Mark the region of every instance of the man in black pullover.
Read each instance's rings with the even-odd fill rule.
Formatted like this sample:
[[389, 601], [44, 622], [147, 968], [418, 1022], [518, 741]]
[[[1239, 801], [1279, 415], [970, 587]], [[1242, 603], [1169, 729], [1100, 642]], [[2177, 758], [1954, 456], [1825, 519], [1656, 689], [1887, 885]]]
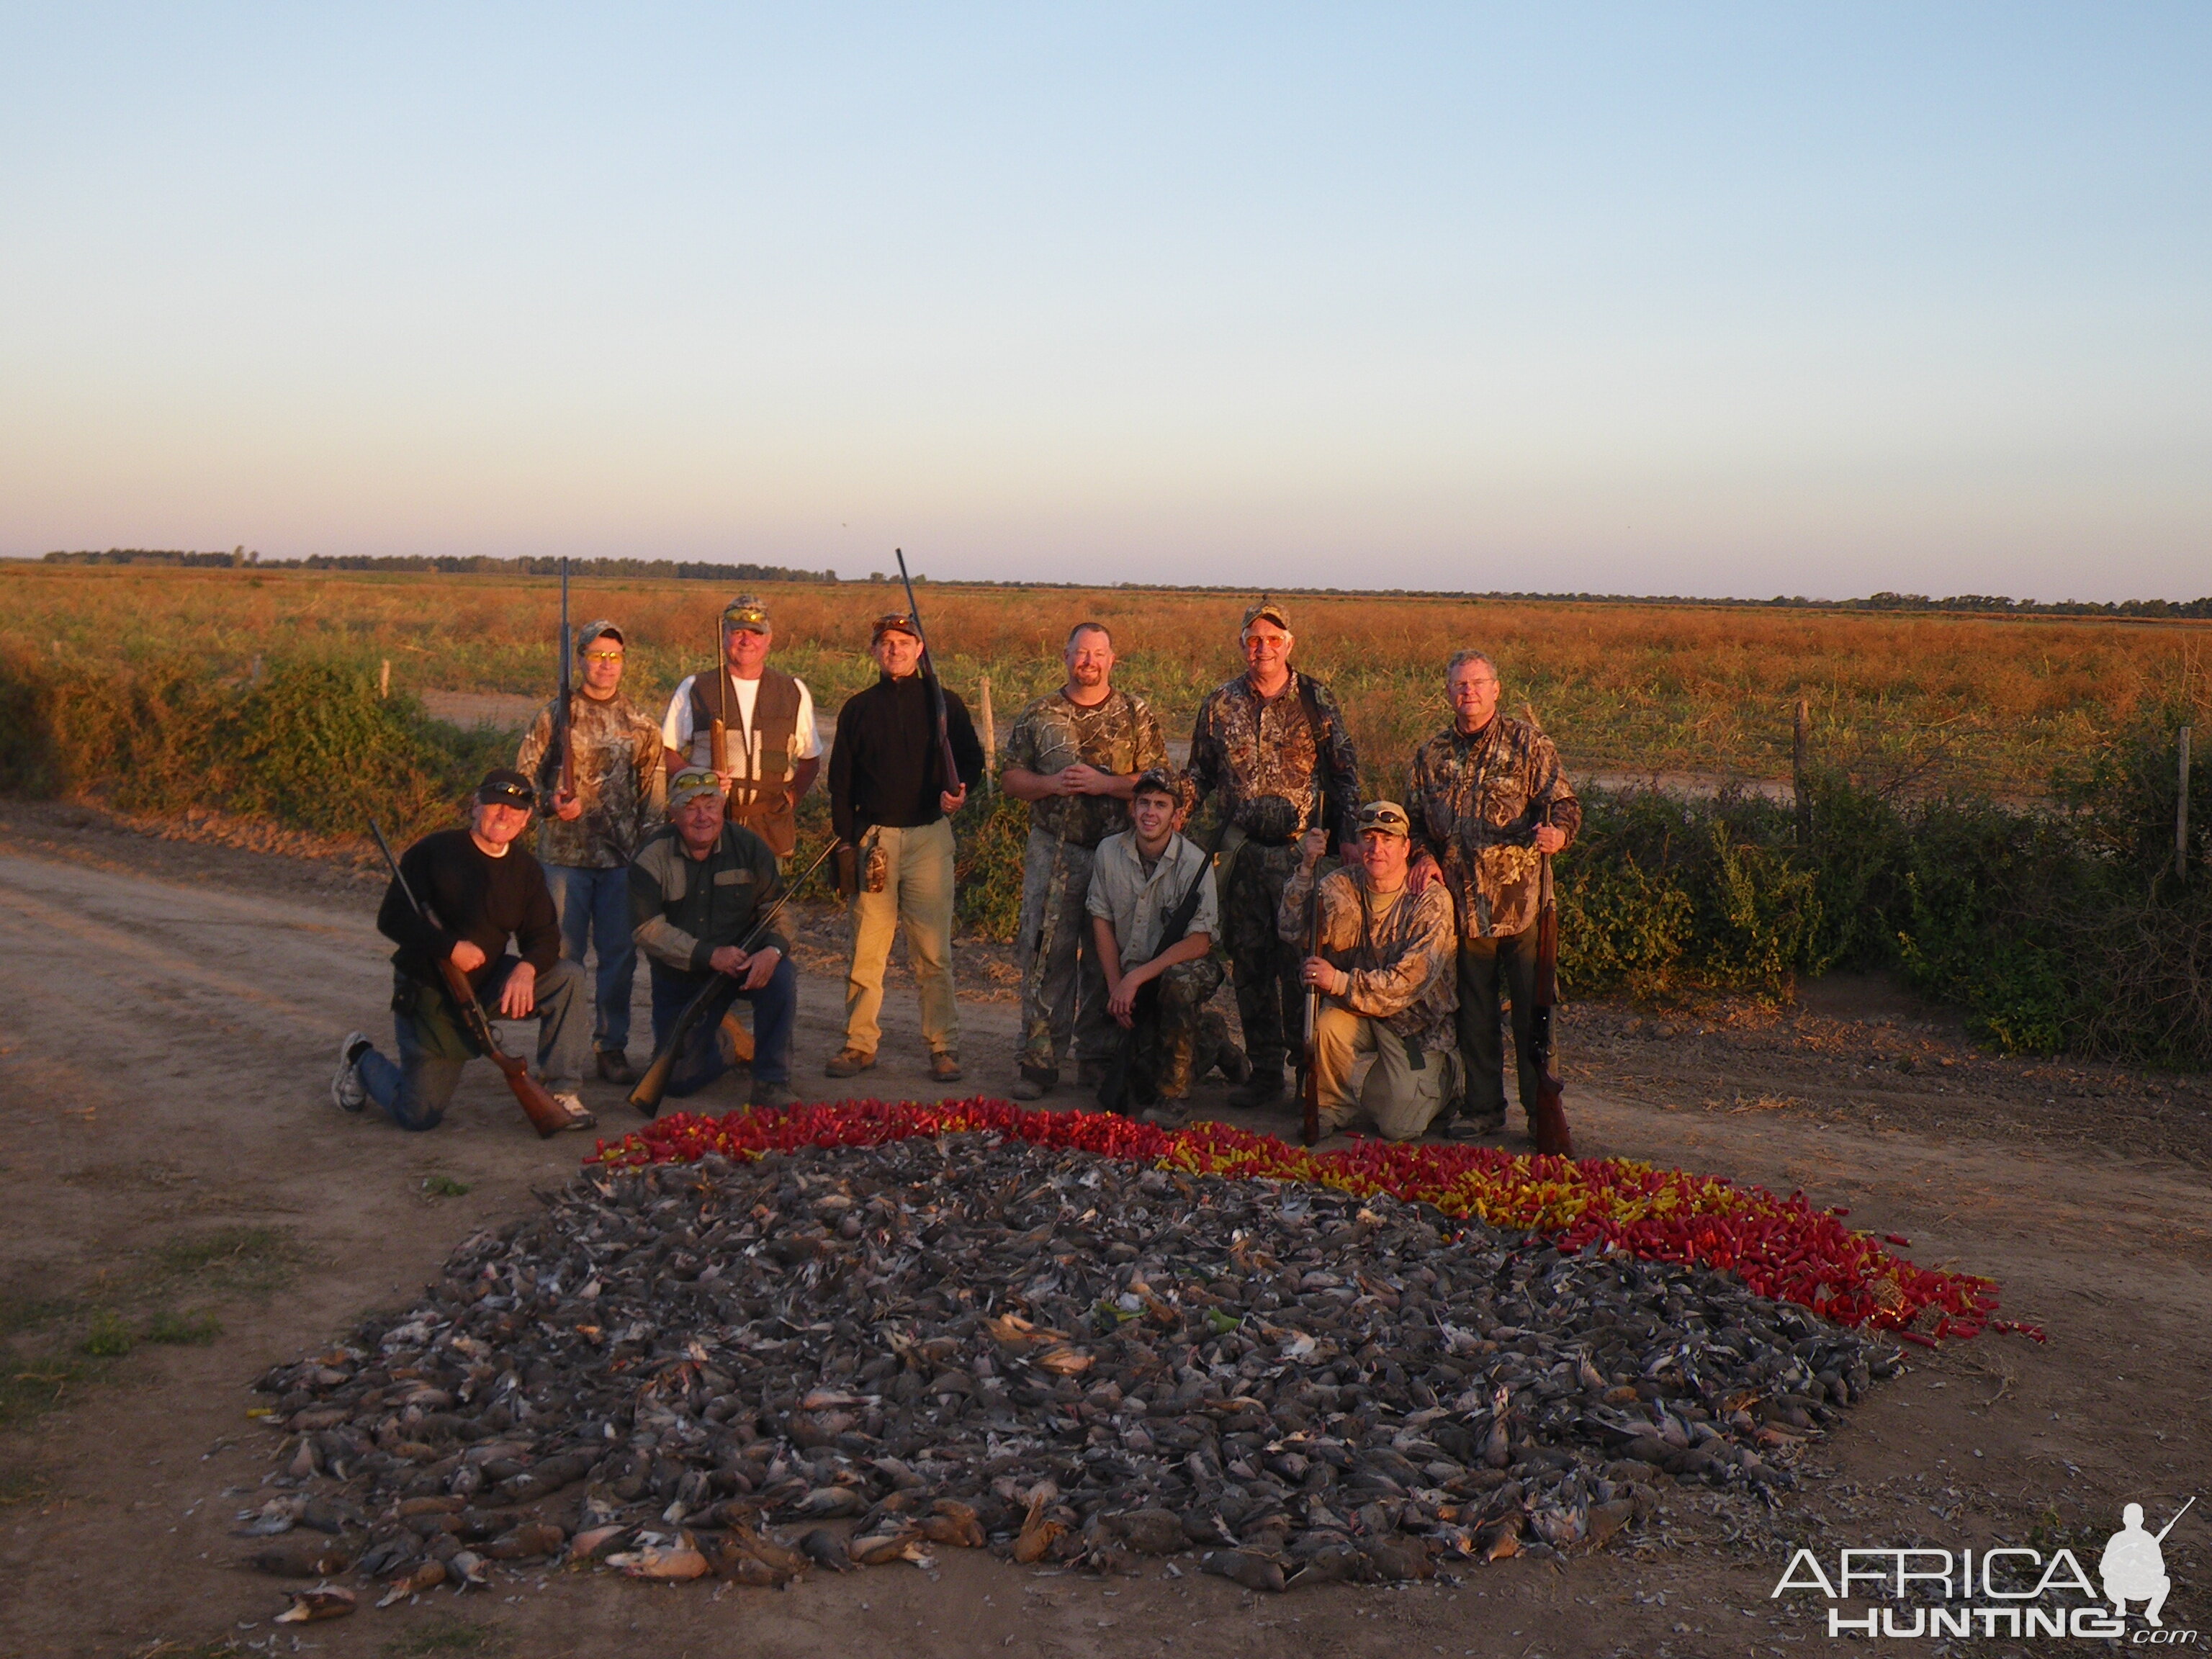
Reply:
[[[400, 873], [428, 917], [419, 914], [397, 881], [389, 884], [379, 913], [378, 929], [396, 943], [392, 1008], [399, 1062], [387, 1059], [359, 1031], [345, 1038], [331, 1093], [336, 1104], [356, 1113], [372, 1098], [404, 1129], [435, 1128], [469, 1060], [478, 1054], [442, 981], [437, 962], [448, 958], [466, 975], [478, 1001], [492, 1018], [538, 1020], [538, 1071], [576, 1129], [594, 1124], [577, 1091], [589, 1035], [590, 1009], [577, 1000], [581, 975], [574, 962], [561, 958], [559, 922], [543, 869], [530, 854], [512, 844], [529, 823], [534, 792], [522, 774], [501, 768], [488, 774], [475, 793], [469, 829], [434, 832], [411, 846], [399, 860]], [[511, 939], [518, 954], [505, 954]]]
[[910, 617], [893, 614], [875, 623], [871, 648], [882, 672], [878, 683], [850, 698], [840, 713], [829, 772], [833, 825], [841, 841], [857, 849], [858, 890], [852, 900], [853, 953], [848, 975], [844, 1048], [824, 1066], [827, 1076], [847, 1079], [875, 1065], [884, 972], [894, 933], [903, 925], [921, 1004], [922, 1035], [931, 1054], [930, 1076], [941, 1083], [960, 1079], [957, 1018], [951, 960], [954, 894], [954, 840], [948, 814], [959, 811], [986, 763], [965, 707], [951, 691], [944, 692], [948, 736], [957, 776], [947, 780], [936, 732], [930, 680], [920, 672], [922, 642]]

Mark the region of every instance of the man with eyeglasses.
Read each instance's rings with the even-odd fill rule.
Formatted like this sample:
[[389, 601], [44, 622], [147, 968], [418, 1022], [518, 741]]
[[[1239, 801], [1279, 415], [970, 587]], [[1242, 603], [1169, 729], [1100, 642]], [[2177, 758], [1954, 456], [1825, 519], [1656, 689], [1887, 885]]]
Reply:
[[[779, 860], [788, 858], [797, 846], [796, 806], [811, 787], [820, 769], [822, 750], [811, 692], [802, 679], [768, 665], [775, 629], [765, 604], [747, 593], [725, 608], [720, 623], [723, 663], [686, 678], [676, 687], [661, 723], [669, 774], [691, 765], [717, 771], [724, 787], [727, 816], [762, 836]], [[714, 753], [714, 733], [718, 726], [723, 732], [723, 753]]]
[[[588, 947], [597, 952], [592, 1040], [599, 1077], [624, 1086], [636, 1080], [627, 1054], [636, 956], [631, 935], [628, 867], [635, 851], [662, 822], [665, 786], [660, 728], [621, 691], [626, 640], [616, 623], [597, 619], [577, 630], [575, 648], [581, 672], [572, 690], [568, 713], [572, 789], [554, 791], [538, 825], [538, 850], [559, 917], [562, 955], [581, 967]], [[555, 704], [549, 702], [522, 741], [516, 768], [526, 776], [535, 777], [554, 730]]]
[[1458, 1042], [1468, 1075], [1463, 1112], [1445, 1131], [1454, 1139], [1472, 1139], [1502, 1131], [1507, 1110], [1503, 1071], [1502, 994], [1510, 998], [1519, 1097], [1525, 1113], [1534, 1108], [1538, 1089], [1530, 1021], [1535, 990], [1535, 951], [1543, 859], [1566, 848], [1580, 828], [1582, 811], [1550, 738], [1534, 724], [1498, 713], [1499, 680], [1493, 660], [1479, 650], [1456, 652], [1447, 666], [1446, 690], [1455, 720], [1415, 752], [1407, 789], [1416, 847], [1435, 863], [1414, 872], [1415, 885], [1425, 886], [1438, 870], [1457, 911]]

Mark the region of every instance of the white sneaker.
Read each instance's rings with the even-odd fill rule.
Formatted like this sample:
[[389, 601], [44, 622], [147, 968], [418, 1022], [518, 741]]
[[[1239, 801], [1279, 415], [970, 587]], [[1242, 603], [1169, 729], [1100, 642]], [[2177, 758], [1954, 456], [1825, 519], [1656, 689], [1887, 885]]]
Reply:
[[564, 1127], [574, 1131], [596, 1127], [596, 1119], [576, 1092], [561, 1092], [552, 1095], [553, 1101], [568, 1114], [568, 1121]]
[[354, 1057], [357, 1049], [368, 1046], [370, 1041], [360, 1031], [349, 1032], [342, 1042], [337, 1067], [331, 1083], [331, 1094], [333, 1103], [347, 1112], [360, 1113], [369, 1097]]

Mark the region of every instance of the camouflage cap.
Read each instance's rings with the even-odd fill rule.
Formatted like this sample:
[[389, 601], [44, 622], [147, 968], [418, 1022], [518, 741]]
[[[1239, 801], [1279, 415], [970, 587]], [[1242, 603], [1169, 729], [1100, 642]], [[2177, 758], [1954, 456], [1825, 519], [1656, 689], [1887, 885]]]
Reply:
[[1270, 597], [1263, 596], [1261, 600], [1244, 612], [1242, 627], [1247, 631], [1255, 621], [1266, 620], [1288, 633], [1294, 633], [1285, 608]]
[[1382, 833], [1410, 839], [1411, 825], [1406, 811], [1397, 803], [1387, 800], [1376, 800], [1360, 808], [1357, 823], [1362, 833]]
[[687, 765], [678, 769], [669, 781], [666, 794], [666, 805], [671, 811], [690, 800], [702, 795], [720, 795], [724, 790], [720, 777], [709, 769]]
[[611, 636], [626, 647], [626, 640], [620, 629], [610, 619], [597, 619], [585, 624], [574, 634], [574, 649], [580, 655], [588, 647], [600, 638]]
[[721, 624], [725, 631], [750, 631], [765, 635], [772, 632], [772, 624], [766, 607], [754, 595], [744, 594], [734, 599], [722, 613]]
[[920, 630], [912, 616], [906, 612], [893, 612], [878, 617], [872, 625], [871, 641], [872, 645], [889, 632], [902, 632], [920, 639]]
[[1155, 766], [1142, 772], [1135, 779], [1131, 790], [1132, 798], [1139, 793], [1164, 794], [1179, 802], [1183, 797], [1178, 774], [1168, 768]]

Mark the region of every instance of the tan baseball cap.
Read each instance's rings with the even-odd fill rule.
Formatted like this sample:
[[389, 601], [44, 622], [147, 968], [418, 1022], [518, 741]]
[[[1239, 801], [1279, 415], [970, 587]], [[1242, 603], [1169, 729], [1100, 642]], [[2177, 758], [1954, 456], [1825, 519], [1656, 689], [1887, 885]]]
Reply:
[[1411, 825], [1407, 814], [1397, 803], [1387, 800], [1376, 800], [1361, 807], [1358, 817], [1358, 825], [1362, 833], [1382, 833], [1410, 839]]

